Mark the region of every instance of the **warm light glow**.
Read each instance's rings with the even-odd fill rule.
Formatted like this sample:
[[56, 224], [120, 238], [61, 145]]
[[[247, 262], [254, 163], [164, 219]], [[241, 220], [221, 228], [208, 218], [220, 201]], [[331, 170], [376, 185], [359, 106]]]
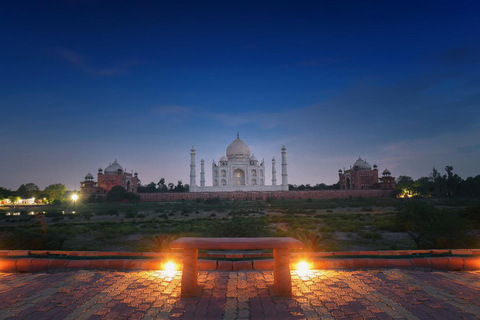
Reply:
[[74, 201], [78, 200], [78, 195], [77, 194], [73, 194], [71, 197], [72, 200]]
[[305, 272], [309, 270], [310, 268], [309, 264], [307, 262], [303, 261], [302, 261], [297, 264], [297, 270], [301, 272]]
[[166, 263], [164, 267], [165, 271], [169, 272], [173, 272], [176, 271], [177, 267], [174, 262], [169, 262], [167, 263]]

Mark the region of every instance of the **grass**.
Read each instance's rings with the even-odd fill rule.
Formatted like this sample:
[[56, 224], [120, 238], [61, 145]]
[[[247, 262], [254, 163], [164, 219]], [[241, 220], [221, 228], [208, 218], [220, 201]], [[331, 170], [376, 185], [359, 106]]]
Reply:
[[[187, 235], [198, 236], [293, 236], [298, 238], [319, 235], [316, 250], [324, 251], [349, 250], [386, 250], [415, 248], [414, 244], [405, 235], [404, 226], [399, 224], [396, 218], [396, 210], [404, 204], [405, 200], [389, 198], [351, 198], [349, 199], [307, 199], [258, 201], [199, 201], [120, 203], [77, 203], [74, 215], [72, 205], [46, 206], [37, 208], [42, 214], [32, 216], [28, 214], [34, 207], [18, 208], [0, 207], [0, 239], [0, 249], [33, 249], [40, 248], [74, 250], [129, 251], [148, 250], [148, 244], [152, 237], [161, 235], [176, 236]], [[439, 206], [451, 206], [453, 209], [480, 202], [471, 200], [451, 201], [427, 200]], [[22, 212], [19, 216], [6, 216], [6, 212]]]

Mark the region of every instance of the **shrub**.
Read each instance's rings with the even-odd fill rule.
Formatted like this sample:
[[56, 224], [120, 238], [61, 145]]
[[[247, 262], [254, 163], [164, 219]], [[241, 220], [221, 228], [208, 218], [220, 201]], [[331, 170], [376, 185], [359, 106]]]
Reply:
[[132, 219], [136, 217], [137, 215], [137, 213], [132, 211], [127, 211], [125, 214], [125, 218], [130, 219]]
[[268, 227], [268, 224], [265, 218], [246, 218], [234, 217], [233, 219], [224, 221], [215, 220], [210, 224], [208, 232], [210, 236], [217, 237], [257, 237], [266, 236], [270, 235], [270, 231]]
[[418, 249], [422, 247], [431, 248], [462, 248], [474, 246], [474, 241], [468, 234], [467, 222], [463, 219], [455, 212], [440, 209], [436, 209], [433, 205], [420, 201], [410, 202], [402, 209], [397, 214], [398, 223], [401, 223], [407, 233], [414, 241]]
[[205, 204], [210, 205], [215, 204], [219, 204], [221, 203], [221, 199], [218, 197], [214, 198], [209, 198], [205, 200]]

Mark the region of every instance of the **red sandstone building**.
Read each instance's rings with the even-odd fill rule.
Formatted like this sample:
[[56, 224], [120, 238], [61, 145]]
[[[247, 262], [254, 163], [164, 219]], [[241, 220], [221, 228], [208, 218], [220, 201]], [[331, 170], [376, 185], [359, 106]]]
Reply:
[[99, 168], [96, 183], [93, 176], [90, 172], [85, 176], [85, 180], [81, 182], [80, 193], [85, 195], [100, 194], [106, 194], [115, 186], [122, 186], [129, 192], [137, 193], [138, 173], [127, 173], [115, 159], [114, 164], [110, 164], [103, 172], [102, 168]]
[[395, 188], [395, 178], [391, 176], [390, 170], [386, 169], [382, 172], [383, 177], [379, 179], [378, 174], [378, 169], [375, 163], [373, 167], [360, 157], [357, 160], [349, 170], [339, 170], [339, 185], [341, 190], [354, 190], [377, 189], [389, 190]]

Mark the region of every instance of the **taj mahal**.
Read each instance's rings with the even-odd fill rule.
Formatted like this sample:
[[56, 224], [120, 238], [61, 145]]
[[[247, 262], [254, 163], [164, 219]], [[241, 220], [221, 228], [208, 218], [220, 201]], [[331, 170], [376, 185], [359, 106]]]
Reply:
[[281, 148], [282, 162], [281, 184], [277, 185], [276, 170], [276, 161], [274, 156], [272, 160], [272, 185], [265, 185], [265, 163], [263, 159], [260, 163], [252, 153], [248, 145], [239, 138], [238, 132], [237, 137], [226, 149], [226, 155], [221, 157], [217, 164], [213, 159], [212, 166], [212, 180], [213, 186], [205, 186], [205, 162], [202, 158], [200, 169], [200, 187], [196, 182], [196, 169], [195, 150], [193, 146], [191, 150], [190, 179], [189, 192], [211, 192], [234, 191], [288, 191], [288, 177], [287, 170], [286, 149], [284, 146]]

